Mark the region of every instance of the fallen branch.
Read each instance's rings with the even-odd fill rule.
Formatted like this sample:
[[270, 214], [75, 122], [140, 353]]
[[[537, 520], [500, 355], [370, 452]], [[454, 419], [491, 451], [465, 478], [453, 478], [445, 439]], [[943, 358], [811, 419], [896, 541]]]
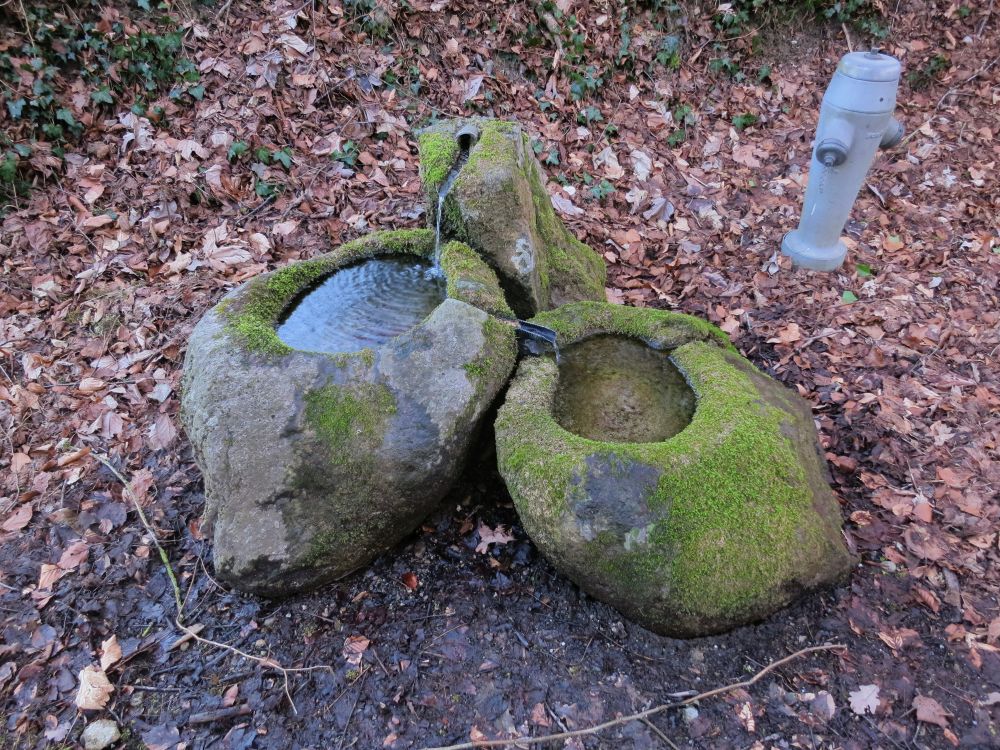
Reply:
[[240, 705], [191, 714], [186, 724], [198, 724], [211, 723], [217, 721], [222, 721], [252, 713], [252, 707], [248, 704], [242, 704]]
[[583, 736], [592, 735], [609, 728], [626, 724], [633, 721], [643, 721], [654, 715], [736, 690], [750, 687], [772, 671], [807, 654], [818, 652], [845, 649], [844, 644], [825, 644], [823, 645], [804, 648], [766, 666], [747, 680], [734, 683], [703, 692], [681, 701], [664, 704], [633, 714], [612, 720], [587, 728], [535, 737], [517, 737], [505, 739], [469, 742], [445, 746], [426, 747], [421, 750], [471, 750], [480, 748], [499, 747], [510, 745], [531, 745]]
[[148, 520], [134, 493], [128, 480], [112, 465], [107, 457], [95, 453], [91, 454], [110, 471], [122, 484], [125, 492], [136, 511], [142, 524], [153, 541], [173, 588], [177, 614], [174, 621], [176, 626], [186, 635], [182, 639], [192, 640], [215, 648], [222, 649], [248, 660], [258, 663], [263, 667], [277, 671], [282, 674], [284, 691], [294, 714], [298, 714], [290, 690], [289, 674], [322, 670], [333, 671], [330, 665], [322, 665], [297, 668], [285, 667], [273, 659], [250, 654], [233, 646], [202, 637], [199, 633], [203, 626], [199, 625], [189, 627], [183, 623], [183, 604], [179, 584], [164, 548], [160, 545], [156, 532]]

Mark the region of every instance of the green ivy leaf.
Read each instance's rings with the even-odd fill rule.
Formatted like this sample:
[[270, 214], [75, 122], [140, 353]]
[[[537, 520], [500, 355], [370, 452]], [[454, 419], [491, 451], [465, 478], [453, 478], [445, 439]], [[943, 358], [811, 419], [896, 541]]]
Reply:
[[205, 93], [205, 89], [204, 85], [199, 84], [188, 89], [187, 93], [200, 102], [203, 98]]
[[114, 100], [113, 97], [107, 87], [103, 87], [90, 93], [90, 99], [97, 104], [113, 104]]
[[845, 290], [842, 294], [841, 299], [843, 303], [848, 304], [858, 301], [858, 297], [850, 290]]
[[859, 276], [864, 278], [873, 276], [874, 274], [870, 266], [866, 264], [862, 263], [855, 263], [856, 271]]
[[280, 192], [280, 186], [260, 180], [258, 180], [255, 185], [255, 192], [259, 197], [267, 199], [276, 195]]
[[277, 161], [283, 165], [286, 170], [290, 169], [292, 165], [291, 151], [287, 147], [280, 150], [273, 152], [272, 156]]
[[237, 159], [249, 150], [249, 146], [246, 142], [240, 141], [234, 141], [231, 145], [227, 153], [227, 159], [231, 162]]
[[22, 115], [23, 109], [26, 103], [25, 99], [21, 98], [12, 101], [7, 101], [7, 107], [12, 119], [19, 119]]
[[60, 108], [56, 110], [56, 119], [61, 121], [72, 127], [77, 124], [71, 112], [65, 108]]
[[7, 153], [2, 161], [0, 161], [0, 182], [14, 183], [16, 179], [18, 158], [13, 153]]

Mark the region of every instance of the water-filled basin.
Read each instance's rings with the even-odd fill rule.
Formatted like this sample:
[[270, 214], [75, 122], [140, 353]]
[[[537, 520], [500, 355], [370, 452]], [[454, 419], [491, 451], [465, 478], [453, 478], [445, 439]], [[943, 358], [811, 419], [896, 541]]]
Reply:
[[344, 353], [377, 347], [406, 332], [422, 322], [445, 299], [445, 279], [439, 274], [434, 274], [431, 263], [415, 256], [371, 258], [335, 272], [303, 295], [279, 321], [276, 334], [286, 344], [295, 349], [318, 352]]

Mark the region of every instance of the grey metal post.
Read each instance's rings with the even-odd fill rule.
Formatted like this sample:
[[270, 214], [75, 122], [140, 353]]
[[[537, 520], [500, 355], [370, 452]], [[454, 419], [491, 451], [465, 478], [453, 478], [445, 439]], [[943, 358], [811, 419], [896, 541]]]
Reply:
[[874, 50], [866, 53], [854, 52], [843, 57], [823, 98], [803, 208], [798, 228], [787, 234], [782, 241], [782, 253], [792, 258], [795, 265], [814, 270], [829, 271], [839, 269], [848, 251], [840, 236], [878, 148], [887, 148], [900, 142], [904, 129], [892, 116], [902, 66], [897, 59]]

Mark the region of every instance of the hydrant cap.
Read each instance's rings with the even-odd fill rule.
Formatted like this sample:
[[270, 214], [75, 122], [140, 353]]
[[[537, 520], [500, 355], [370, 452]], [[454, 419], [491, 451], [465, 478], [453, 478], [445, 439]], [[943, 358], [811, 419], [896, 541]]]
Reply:
[[870, 52], [852, 52], [842, 57], [838, 67], [838, 72], [843, 75], [863, 81], [880, 82], [896, 82], [900, 78], [901, 70], [901, 64], [896, 58], [876, 51]]

